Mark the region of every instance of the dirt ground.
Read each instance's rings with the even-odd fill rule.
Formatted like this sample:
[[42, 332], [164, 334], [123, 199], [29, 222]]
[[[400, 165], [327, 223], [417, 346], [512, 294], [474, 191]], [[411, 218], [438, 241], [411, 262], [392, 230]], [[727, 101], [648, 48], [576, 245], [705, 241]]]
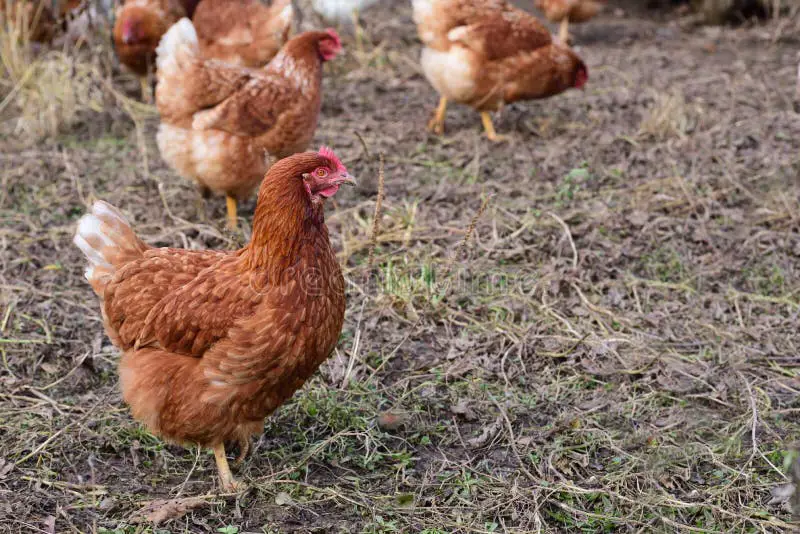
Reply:
[[[691, 27], [672, 11], [615, 10], [573, 31], [591, 75], [588, 87], [544, 101], [511, 105], [494, 122], [511, 141], [493, 145], [482, 136], [478, 114], [462, 106], [451, 107], [444, 138], [424, 130], [438, 97], [418, 69], [419, 46], [406, 3], [365, 13], [363, 51], [347, 39], [348, 55], [328, 66], [321, 121], [314, 144], [330, 144], [360, 180], [358, 189], [342, 191], [327, 209], [328, 224], [348, 281], [348, 313], [340, 344], [320, 373], [270, 418], [238, 474], [249, 489], [238, 495], [219, 495], [211, 453], [164, 444], [132, 420], [118, 393], [117, 353], [103, 333], [97, 301], [83, 278], [84, 260], [71, 242], [76, 222], [92, 198], [102, 198], [125, 210], [146, 242], [163, 246], [232, 249], [248, 238], [254, 199], [242, 206], [243, 234], [224, 231], [224, 199], [212, 198], [199, 220], [193, 185], [175, 176], [160, 159], [153, 139], [158, 117], [106, 109], [35, 145], [11, 138], [0, 140], [0, 249], [2, 310], [0, 324], [0, 532], [366, 532], [790, 532], [787, 474], [800, 434], [800, 118], [791, 111], [800, 40], [783, 19], [734, 27]], [[367, 269], [380, 154], [385, 153], [385, 198], [371, 278]], [[188, 499], [154, 506], [171, 519], [154, 526], [141, 507], [156, 499]]]

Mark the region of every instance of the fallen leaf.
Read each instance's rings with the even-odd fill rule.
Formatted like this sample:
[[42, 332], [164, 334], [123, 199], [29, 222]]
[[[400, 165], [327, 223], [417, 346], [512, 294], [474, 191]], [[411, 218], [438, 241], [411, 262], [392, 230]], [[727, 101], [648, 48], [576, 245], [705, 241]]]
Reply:
[[377, 420], [378, 426], [383, 430], [396, 430], [403, 426], [407, 422], [409, 418], [407, 414], [399, 412], [386, 411], [380, 414]]
[[168, 500], [156, 500], [148, 502], [139, 510], [131, 515], [129, 519], [134, 523], [152, 523], [157, 524], [182, 517], [191, 510], [200, 506], [212, 504], [214, 502], [202, 497], [191, 497], [187, 498]]
[[55, 527], [56, 517], [50, 515], [45, 518], [44, 522], [44, 531], [48, 534], [55, 534]]
[[473, 410], [470, 407], [470, 403], [468, 399], [464, 398], [459, 400], [455, 405], [451, 406], [450, 410], [453, 414], [460, 415], [467, 421], [473, 421], [477, 419], [477, 417]]
[[795, 484], [791, 483], [774, 486], [770, 491], [771, 495], [771, 499], [767, 504], [771, 506], [781, 506], [789, 502], [795, 491]]
[[468, 445], [473, 448], [479, 448], [495, 437], [502, 427], [502, 417], [499, 416], [495, 421], [495, 422], [483, 428], [483, 430], [479, 436], [467, 440]]
[[0, 479], [4, 478], [7, 475], [12, 471], [14, 467], [14, 463], [9, 462], [2, 458], [0, 458]]
[[292, 497], [288, 493], [284, 492], [279, 492], [275, 498], [275, 504], [281, 506], [292, 503], [293, 501]]

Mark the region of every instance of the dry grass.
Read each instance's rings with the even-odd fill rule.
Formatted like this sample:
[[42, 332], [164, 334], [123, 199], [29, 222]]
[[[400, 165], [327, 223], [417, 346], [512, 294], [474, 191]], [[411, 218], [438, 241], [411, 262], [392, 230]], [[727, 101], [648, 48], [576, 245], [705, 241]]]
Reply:
[[27, 10], [11, 10], [10, 0], [4, 0], [7, 4], [6, 11], [17, 15], [0, 20], [0, 115], [4, 124], [3, 133], [25, 138], [31, 142], [67, 131], [78, 122], [88, 116], [102, 113], [108, 103], [107, 70], [102, 63], [107, 53], [103, 46], [89, 50], [84, 43], [67, 46], [62, 50], [51, 50], [39, 53], [34, 52], [42, 46], [31, 41], [31, 28], [36, 19], [29, 21]]
[[[789, 111], [797, 68], [793, 43], [770, 39], [787, 21], [720, 31], [711, 53], [705, 31], [674, 29], [672, 34], [647, 18], [605, 18], [574, 29], [579, 42], [590, 28], [607, 37], [580, 50], [594, 74], [589, 88], [545, 102], [512, 106], [495, 120], [512, 141], [498, 146], [485, 140], [473, 111], [453, 105], [444, 139], [423, 131], [437, 97], [419, 73], [407, 4], [383, 7], [366, 17], [365, 27], [383, 43], [330, 68], [316, 144], [331, 144], [359, 179], [359, 189], [339, 193], [325, 214], [348, 284], [348, 313], [338, 349], [309, 383], [272, 417], [238, 474], [250, 488], [240, 495], [216, 495], [214, 460], [205, 452], [167, 445], [135, 424], [118, 395], [116, 367], [119, 356], [103, 333], [96, 301], [82, 276], [83, 258], [69, 241], [88, 198], [102, 198], [124, 209], [145, 241], [164, 247], [232, 248], [243, 238], [224, 233], [224, 201], [210, 200], [210, 223], [195, 222], [193, 186], [173, 175], [157, 157], [154, 117], [117, 96], [111, 108], [23, 151], [0, 151], [0, 530], [115, 533], [194, 532], [524, 533], [537, 532], [791, 532], [787, 478], [800, 437], [799, 222], [800, 125]], [[168, 511], [172, 522], [150, 523]], [[137, 111], [135, 123], [120, 105]], [[246, 219], [253, 202], [241, 206]]]

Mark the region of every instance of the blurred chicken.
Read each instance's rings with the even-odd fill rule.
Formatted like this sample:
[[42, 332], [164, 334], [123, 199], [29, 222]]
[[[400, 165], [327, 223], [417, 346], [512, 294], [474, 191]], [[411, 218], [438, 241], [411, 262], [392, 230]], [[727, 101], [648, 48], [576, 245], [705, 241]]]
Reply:
[[500, 0], [413, 0], [414, 16], [420, 37], [424, 45], [421, 61], [425, 75], [441, 96], [440, 104], [429, 126], [435, 133], [442, 134], [447, 104], [450, 99], [469, 105], [479, 111], [488, 137], [494, 141], [503, 140], [495, 132], [489, 111], [498, 111], [506, 104], [521, 100], [544, 98], [555, 95], [573, 87], [582, 88], [588, 79], [588, 69], [582, 60], [566, 45], [554, 43], [548, 30], [534, 17]]
[[312, 0], [313, 9], [327, 20], [338, 23], [346, 23], [356, 19], [359, 12], [379, 2], [381, 0]]
[[275, 0], [270, 7], [257, 0], [202, 0], [196, 8], [192, 21], [198, 35], [202, 57], [219, 59], [229, 63], [256, 68], [264, 65], [273, 58], [288, 39], [293, 19], [293, 8], [290, 0]]
[[560, 23], [559, 36], [559, 40], [565, 44], [569, 42], [569, 32], [568, 27], [570, 22], [577, 23], [582, 23], [594, 17], [606, 4], [607, 0], [536, 0], [536, 7], [542, 10], [548, 20], [555, 22]]
[[156, 92], [161, 121], [157, 141], [163, 159], [183, 177], [196, 180], [204, 197], [212, 190], [227, 195], [228, 225], [234, 229], [237, 224], [237, 201], [244, 198], [254, 190], [268, 168], [268, 159], [277, 160], [306, 149], [314, 134], [321, 105], [322, 63], [334, 58], [341, 50], [341, 40], [334, 30], [307, 32], [292, 38], [264, 68], [257, 70], [234, 66], [215, 60], [205, 60], [200, 56], [197, 35], [190, 21], [183, 18], [167, 32], [158, 48], [157, 55], [158, 80]]
[[248, 453], [250, 436], [262, 432], [264, 418], [294, 394], [330, 354], [340, 336], [345, 310], [344, 282], [324, 221], [324, 200], [336, 194], [341, 185], [356, 183], [330, 148], [318, 151], [298, 154], [275, 164], [263, 180], [254, 217], [251, 242], [239, 251], [215, 251], [149, 247], [136, 235], [120, 212], [102, 200], [94, 203], [91, 213], [81, 218], [74, 241], [89, 261], [85, 276], [100, 300], [105, 329], [112, 342], [124, 352], [119, 365], [121, 390], [134, 418], [145, 424], [151, 432], [173, 442], [213, 448], [223, 489], [228, 491], [240, 488], [229, 468], [223, 443], [236, 440], [240, 447], [240, 459]]
[[68, 15], [82, 7], [83, 0], [0, 0], [0, 20], [4, 24], [14, 27], [18, 25], [24, 26], [24, 30], [21, 35], [34, 42], [44, 43], [52, 41], [59, 29], [59, 22], [65, 22]]
[[176, 22], [183, 17], [191, 17], [199, 0], [127, 0], [116, 10], [113, 31], [113, 43], [119, 61], [139, 77], [143, 100], [152, 102], [152, 96], [148, 80], [151, 75], [155, 57], [155, 50], [165, 32]]

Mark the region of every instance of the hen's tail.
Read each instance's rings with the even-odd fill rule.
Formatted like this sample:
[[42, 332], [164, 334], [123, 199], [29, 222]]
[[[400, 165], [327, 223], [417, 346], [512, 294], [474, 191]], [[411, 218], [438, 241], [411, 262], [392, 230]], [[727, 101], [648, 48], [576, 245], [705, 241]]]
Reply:
[[270, 7], [270, 20], [274, 26], [275, 31], [282, 34], [289, 31], [291, 28], [294, 16], [294, 10], [291, 0], [275, 0]]
[[108, 281], [120, 267], [133, 260], [140, 258], [148, 248], [136, 235], [123, 215], [114, 207], [104, 201], [96, 201], [93, 205], [90, 212], [80, 219], [73, 242], [85, 255], [89, 264], [85, 272], [85, 276], [96, 293], [102, 296], [103, 292]]
[[180, 76], [185, 68], [187, 63], [199, 56], [199, 47], [197, 34], [194, 27], [189, 19], [184, 17], [172, 26], [163, 36], [156, 50], [157, 56], [157, 70], [159, 78], [164, 77]]
[[192, 83], [197, 77], [196, 70], [202, 59], [199, 47], [197, 34], [193, 25], [188, 18], [182, 18], [169, 29], [163, 36], [156, 50], [157, 81], [156, 90], [156, 101], [158, 109], [163, 117], [175, 117], [196, 112], [193, 96], [200, 88], [198, 82]]

